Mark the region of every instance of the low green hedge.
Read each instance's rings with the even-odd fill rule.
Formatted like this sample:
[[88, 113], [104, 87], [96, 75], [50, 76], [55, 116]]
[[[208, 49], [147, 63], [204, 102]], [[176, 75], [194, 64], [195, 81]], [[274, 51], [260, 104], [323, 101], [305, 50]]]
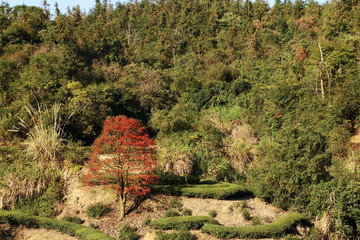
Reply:
[[20, 224], [28, 227], [35, 228], [40, 228], [51, 229], [59, 231], [76, 237], [83, 240], [111, 240], [115, 239], [106, 235], [100, 231], [87, 227], [75, 223], [49, 218], [28, 215], [20, 212], [0, 210], [0, 223], [5, 223], [13, 225], [17, 225]]
[[233, 227], [222, 226], [211, 224], [206, 224], [201, 228], [202, 232], [207, 233], [221, 239], [232, 238], [266, 238], [279, 237], [284, 235], [297, 223], [305, 220], [302, 214], [298, 213], [292, 213], [281, 217], [274, 222], [270, 224], [260, 225], [255, 226]]
[[206, 216], [181, 216], [177, 217], [172, 217], [164, 218], [153, 220], [149, 223], [152, 228], [159, 229], [164, 229], [162, 230], [173, 229], [181, 230], [190, 229], [200, 229], [205, 223], [214, 224], [212, 225], [219, 224], [218, 221], [210, 217]]
[[200, 182], [200, 178], [198, 176], [190, 175], [160, 175], [159, 183], [157, 184], [162, 185], [176, 185], [193, 184], [197, 184]]
[[230, 183], [216, 183], [214, 184], [209, 184], [187, 185], [156, 185], [152, 187], [153, 192], [168, 195], [173, 195], [190, 197], [203, 198], [226, 199], [247, 194], [251, 192], [241, 185]]
[[161, 231], [157, 231], [156, 234], [156, 240], [195, 240], [197, 239], [195, 235], [192, 234], [188, 231], [182, 231], [178, 232], [166, 233]]

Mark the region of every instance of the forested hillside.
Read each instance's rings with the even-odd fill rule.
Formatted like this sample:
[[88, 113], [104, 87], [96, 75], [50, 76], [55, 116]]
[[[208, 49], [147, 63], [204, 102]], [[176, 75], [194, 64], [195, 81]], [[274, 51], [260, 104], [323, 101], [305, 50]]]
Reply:
[[[29, 197], [60, 199], [62, 194], [55, 187], [62, 184], [58, 172], [53, 169], [39, 172], [31, 163], [34, 156], [28, 149], [25, 155], [17, 150], [29, 145], [29, 132], [34, 127], [37, 108], [58, 113], [66, 123], [61, 131], [62, 139], [50, 154], [56, 163], [69, 159], [76, 163], [74, 154], [83, 151], [82, 146], [90, 146], [100, 133], [105, 117], [123, 115], [140, 120], [146, 125], [151, 136], [156, 139], [160, 164], [164, 170], [179, 174], [190, 174], [223, 181], [245, 181], [256, 195], [277, 206], [302, 212], [322, 226], [318, 233], [319, 237], [331, 236], [331, 239], [356, 239], [360, 233], [360, 39], [360, 0], [335, 0], [323, 5], [313, 1], [277, 1], [272, 8], [264, 0], [146, 0], [110, 5], [106, 0], [97, 0], [94, 9], [87, 13], [75, 7], [62, 14], [57, 7], [52, 17], [46, 4], [41, 8], [22, 5], [11, 8], [5, 3], [0, 4], [0, 140], [2, 159], [0, 173], [0, 208], [25, 208]], [[32, 181], [40, 187], [29, 192], [21, 188], [24, 184]], [[43, 117], [44, 126], [52, 117]], [[7, 157], [17, 156], [16, 160]]]

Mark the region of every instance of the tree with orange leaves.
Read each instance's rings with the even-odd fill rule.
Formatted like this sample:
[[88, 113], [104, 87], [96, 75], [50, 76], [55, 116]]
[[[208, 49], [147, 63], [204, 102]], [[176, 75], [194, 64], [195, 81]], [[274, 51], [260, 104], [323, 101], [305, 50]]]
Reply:
[[94, 142], [88, 165], [89, 169], [88, 173], [83, 178], [85, 185], [102, 185], [115, 191], [119, 199], [120, 207], [120, 220], [124, 218], [126, 202], [128, 194], [137, 195], [144, 195], [150, 192], [149, 184], [156, 183], [157, 178], [154, 173], [157, 158], [155, 145], [155, 141], [146, 134], [145, 128], [140, 121], [122, 116], [110, 117], [106, 119], [101, 135]]

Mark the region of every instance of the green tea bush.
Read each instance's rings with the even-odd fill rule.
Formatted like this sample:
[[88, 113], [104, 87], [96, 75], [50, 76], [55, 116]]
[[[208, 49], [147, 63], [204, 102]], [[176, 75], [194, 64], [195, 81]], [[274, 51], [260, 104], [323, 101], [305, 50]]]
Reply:
[[99, 218], [108, 213], [111, 209], [110, 207], [106, 205], [101, 203], [97, 203], [97, 204], [90, 205], [86, 210], [86, 214], [88, 217], [95, 218]]
[[27, 227], [36, 228], [40, 228], [51, 229], [59, 231], [76, 237], [83, 240], [112, 240], [114, 239], [97, 230], [74, 223], [66, 221], [43, 217], [33, 216], [29, 215], [19, 212], [12, 211], [0, 210], [0, 223], [4, 223], [12, 225], [17, 225], [21, 224]]
[[214, 210], [210, 210], [209, 212], [209, 216], [213, 218], [215, 218], [217, 216], [217, 212]]
[[165, 212], [164, 217], [173, 217], [180, 216], [180, 215], [177, 211], [173, 210], [169, 210]]
[[193, 184], [197, 184], [200, 182], [200, 178], [198, 176], [190, 175], [176, 175], [170, 174], [168, 175], [161, 175], [159, 180], [159, 184], [162, 185], [176, 185]]
[[179, 195], [188, 197], [205, 198], [212, 198], [221, 200], [222, 199], [227, 199], [238, 196], [244, 195], [250, 193], [248, 189], [241, 185], [230, 183], [217, 183], [215, 184], [209, 184], [187, 185], [157, 185], [153, 186], [153, 192], [162, 194], [171, 195]]
[[174, 198], [170, 200], [169, 204], [171, 208], [181, 208], [183, 205], [179, 199], [178, 198]]
[[187, 231], [174, 232], [170, 233], [166, 233], [162, 231], [157, 231], [156, 234], [156, 240], [195, 240], [197, 239], [196, 236]]
[[84, 219], [83, 221], [81, 218], [73, 216], [64, 216], [62, 219], [62, 220], [71, 222], [75, 223], [80, 224], [84, 223]]
[[180, 230], [187, 229], [198, 229], [206, 223], [214, 224], [219, 224], [216, 220], [210, 217], [206, 216], [180, 216], [178, 217], [171, 217], [152, 220], [150, 224], [151, 227], [157, 229], [164, 229], [162, 230], [171, 229], [176, 229]]
[[245, 220], [250, 220], [251, 218], [250, 212], [247, 210], [249, 209], [243, 208], [241, 209], [241, 213]]
[[262, 222], [261, 221], [259, 217], [254, 217], [252, 218], [251, 219], [251, 223], [253, 226], [260, 225], [261, 225]]
[[131, 225], [126, 224], [125, 225], [121, 227], [119, 234], [119, 240], [137, 240], [139, 237], [136, 231], [136, 228], [129, 226]]
[[229, 227], [210, 224], [206, 224], [200, 229], [204, 232], [222, 239], [227, 238], [269, 238], [282, 236], [286, 234], [295, 224], [300, 222], [304, 220], [304, 216], [299, 213], [292, 213], [281, 217], [274, 222], [270, 224], [260, 225], [255, 226], [235, 227]]
[[182, 189], [182, 194], [183, 196], [200, 198], [212, 198], [220, 200], [238, 196], [245, 194], [249, 192], [245, 187], [237, 184], [227, 183], [220, 183], [216, 184], [209, 184], [211, 185], [206, 184], [194, 185], [194, 186]]
[[182, 210], [182, 215], [185, 216], [191, 216], [192, 214], [192, 210], [185, 208]]

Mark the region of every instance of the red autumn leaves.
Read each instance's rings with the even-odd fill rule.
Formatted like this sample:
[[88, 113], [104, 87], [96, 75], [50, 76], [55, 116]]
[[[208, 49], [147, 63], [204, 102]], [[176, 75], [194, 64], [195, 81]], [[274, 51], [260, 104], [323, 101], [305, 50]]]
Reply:
[[154, 173], [157, 158], [156, 156], [155, 141], [148, 136], [145, 131], [145, 127], [137, 120], [121, 116], [111, 117], [106, 119], [101, 135], [96, 139], [92, 147], [92, 151], [88, 165], [90, 171], [84, 177], [84, 183], [87, 185], [103, 185], [116, 191], [117, 195], [123, 198], [129, 193], [137, 195], [142, 195], [146, 194], [150, 191], [149, 184], [155, 183], [157, 179]]

